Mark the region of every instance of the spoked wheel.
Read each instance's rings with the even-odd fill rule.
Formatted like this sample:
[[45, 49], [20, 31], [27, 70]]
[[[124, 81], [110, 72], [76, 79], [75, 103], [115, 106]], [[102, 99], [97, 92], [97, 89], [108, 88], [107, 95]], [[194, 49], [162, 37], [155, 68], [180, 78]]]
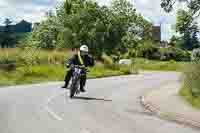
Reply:
[[75, 80], [73, 80], [70, 88], [70, 98], [73, 98], [77, 92], [78, 91], [79, 83], [78, 85], [79, 82]]

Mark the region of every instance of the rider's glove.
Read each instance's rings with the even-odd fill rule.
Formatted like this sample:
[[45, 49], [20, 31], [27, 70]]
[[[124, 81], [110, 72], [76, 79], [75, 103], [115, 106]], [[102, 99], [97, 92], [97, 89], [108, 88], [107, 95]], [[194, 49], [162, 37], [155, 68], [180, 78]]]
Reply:
[[70, 65], [68, 66], [73, 69], [75, 65], [74, 64], [72, 64]]

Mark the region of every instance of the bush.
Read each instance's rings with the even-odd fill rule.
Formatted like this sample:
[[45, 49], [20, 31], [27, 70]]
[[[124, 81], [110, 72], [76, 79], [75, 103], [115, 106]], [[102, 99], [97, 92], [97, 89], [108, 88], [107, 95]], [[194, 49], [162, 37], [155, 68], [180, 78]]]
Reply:
[[15, 64], [16, 63], [16, 59], [13, 58], [13, 59], [9, 57], [5, 57], [7, 56], [4, 57], [0, 59], [0, 64]]
[[111, 55], [113, 62], [114, 63], [118, 63], [120, 59], [120, 56], [118, 55]]
[[90, 69], [90, 73], [88, 74], [89, 78], [98, 78], [112, 76], [123, 75], [124, 73], [120, 71], [114, 70], [108, 68], [103, 65], [96, 65], [95, 67], [91, 68]]
[[48, 50], [32, 49], [26, 49], [22, 51], [21, 51], [17, 58], [17, 62], [19, 66], [23, 65], [28, 66], [34, 65], [51, 64], [64, 64], [64, 62], [67, 58], [68, 60], [72, 54], [71, 52], [65, 50], [65, 51], [52, 50]]
[[191, 90], [183, 86], [180, 91], [179, 94], [185, 98], [187, 102], [188, 102], [194, 107], [200, 109], [200, 97], [194, 97], [191, 92]]
[[186, 68], [184, 72], [183, 79], [185, 80], [183, 80], [184, 82], [183, 86], [180, 91], [180, 95], [184, 97], [191, 105], [195, 107], [200, 108], [200, 63], [198, 62], [194, 62], [190, 64], [186, 67]]
[[192, 52], [191, 59], [194, 61], [200, 61], [200, 48], [196, 49], [195, 48]]
[[172, 59], [172, 60], [169, 61], [170, 64], [176, 64], [177, 62], [176, 61]]
[[129, 57], [132, 58], [136, 57], [136, 53], [137, 53], [135, 49], [131, 49], [127, 52], [129, 53]]
[[188, 90], [189, 88], [191, 93], [194, 97], [199, 96], [200, 96], [200, 64], [198, 63], [193, 63], [189, 65], [188, 65], [184, 73], [184, 87], [188, 88]]
[[113, 63], [113, 62], [112, 58], [104, 53], [102, 56], [102, 60], [105, 65], [112, 65]]
[[17, 54], [17, 50], [13, 49], [1, 49], [0, 52], [0, 69], [7, 71], [10, 71], [15, 70], [16, 66], [16, 60]]
[[1, 49], [0, 52], [0, 64], [15, 64], [16, 62], [16, 58], [18, 53], [18, 49]]
[[125, 74], [131, 74], [132, 72], [130, 66], [122, 65], [120, 67], [120, 72], [124, 73]]
[[155, 45], [154, 46], [153, 42], [149, 41], [151, 42], [143, 42], [143, 43], [138, 45], [137, 49], [138, 55], [136, 56], [141, 57], [143, 57], [149, 59], [155, 59], [155, 57], [153, 55], [158, 52], [159, 48]]
[[26, 67], [18, 67], [16, 71], [17, 76], [16, 76], [10, 79], [15, 79], [14, 84], [34, 83], [45, 81], [59, 81], [63, 80], [65, 73], [65, 67], [64, 69], [63, 65], [39, 65], [35, 66], [31, 66], [28, 70]]
[[175, 60], [178, 61], [190, 61], [191, 60], [191, 56], [189, 52], [187, 51], [182, 50], [177, 48], [174, 48], [175, 53], [176, 55]]
[[129, 49], [128, 52], [121, 56], [121, 59], [130, 59], [136, 57], [136, 50], [134, 49]]
[[159, 53], [154, 53], [154, 59], [156, 59], [164, 61], [174, 60], [177, 61], [190, 61], [190, 53], [186, 51], [173, 47], [168, 47], [170, 48], [160, 48], [158, 52]]
[[181, 70], [185, 67], [186, 63], [184, 62], [175, 62], [174, 60], [168, 61], [157, 61], [153, 60], [141, 59], [137, 58], [139, 59], [135, 59], [134, 64], [137, 64], [133, 67], [136, 67], [136, 71], [139, 67], [139, 69], [146, 70], [161, 71], [183, 71]]

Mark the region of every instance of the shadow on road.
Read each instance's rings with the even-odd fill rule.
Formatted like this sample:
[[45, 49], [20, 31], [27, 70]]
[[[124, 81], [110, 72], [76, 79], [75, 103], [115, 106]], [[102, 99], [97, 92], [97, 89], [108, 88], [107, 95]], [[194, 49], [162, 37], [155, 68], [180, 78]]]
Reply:
[[75, 96], [73, 99], [86, 100], [91, 101], [89, 100], [93, 101], [92, 100], [96, 101], [100, 101], [111, 102], [112, 100], [105, 99], [101, 98], [98, 98], [86, 97]]

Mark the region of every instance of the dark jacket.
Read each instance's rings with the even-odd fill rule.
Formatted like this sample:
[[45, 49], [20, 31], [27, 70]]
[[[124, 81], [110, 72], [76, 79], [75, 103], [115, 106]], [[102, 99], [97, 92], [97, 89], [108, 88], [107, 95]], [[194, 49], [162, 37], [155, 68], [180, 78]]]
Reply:
[[[87, 67], [92, 66], [94, 66], [94, 59], [88, 55], [83, 55], [85, 56], [81, 56], [85, 66]], [[80, 61], [79, 60], [78, 54], [75, 54], [70, 60], [69, 58], [68, 64], [70, 65], [74, 64], [72, 65], [81, 65]]]

